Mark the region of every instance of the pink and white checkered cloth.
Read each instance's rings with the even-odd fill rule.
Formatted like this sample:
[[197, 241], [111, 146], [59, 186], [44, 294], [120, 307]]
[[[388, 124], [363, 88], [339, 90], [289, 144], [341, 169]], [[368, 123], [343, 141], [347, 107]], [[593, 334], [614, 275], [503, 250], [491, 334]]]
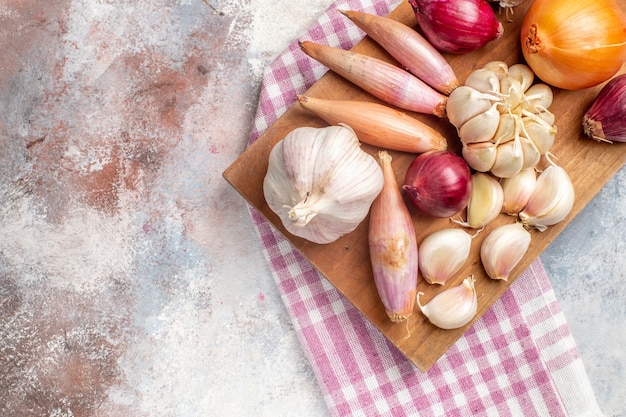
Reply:
[[[427, 373], [422, 373], [407, 359], [346, 299], [257, 212], [251, 207], [251, 214], [277, 285], [298, 333], [304, 352], [309, 358], [332, 416], [602, 416], [575, 345], [541, 262], [536, 260], [485, 315], [471, 327]], [[297, 95], [302, 93], [325, 73], [327, 69], [302, 53], [296, 41], [270, 65], [264, 76], [258, 111], [250, 138], [251, 144], [294, 103]], [[353, 9], [386, 16], [399, 1], [348, 0], [336, 2], [300, 40], [309, 40], [349, 49], [365, 35], [336, 10]]]

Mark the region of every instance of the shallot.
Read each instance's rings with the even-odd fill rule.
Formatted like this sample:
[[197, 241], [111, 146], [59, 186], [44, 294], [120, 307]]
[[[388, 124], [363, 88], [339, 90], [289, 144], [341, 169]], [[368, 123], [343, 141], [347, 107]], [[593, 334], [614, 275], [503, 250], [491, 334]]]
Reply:
[[418, 275], [418, 248], [412, 218], [403, 199], [391, 164], [392, 158], [386, 151], [379, 151], [379, 160], [384, 178], [384, 184], [382, 190], [372, 204], [368, 236], [369, 250], [373, 274], [376, 288], [389, 318], [392, 322], [404, 321], [412, 314], [416, 299]]
[[416, 157], [409, 166], [406, 173], [403, 189], [413, 205], [426, 214], [436, 217], [449, 217], [461, 211], [467, 206], [472, 190], [471, 172], [465, 160], [455, 153], [448, 151], [429, 151]]
[[500, 37], [504, 31], [503, 25], [498, 21], [492, 8], [486, 0], [408, 0], [416, 16], [419, 27], [429, 41], [440, 51], [457, 54], [467, 53], [475, 50]]
[[622, 74], [612, 79], [602, 88], [594, 101], [583, 117], [583, 127], [585, 134], [590, 138], [602, 142], [626, 142], [626, 74]]
[[347, 17], [413, 74], [440, 92], [447, 95], [459, 85], [457, 78], [454, 71], [444, 57], [428, 41], [412, 28], [396, 20], [386, 17], [355, 11], [340, 11]]
[[383, 60], [366, 55], [309, 41], [301, 41], [300, 47], [304, 53], [326, 66], [331, 70], [374, 96], [387, 103], [405, 110], [428, 114], [433, 114], [439, 117], [444, 117], [447, 97], [405, 70]]

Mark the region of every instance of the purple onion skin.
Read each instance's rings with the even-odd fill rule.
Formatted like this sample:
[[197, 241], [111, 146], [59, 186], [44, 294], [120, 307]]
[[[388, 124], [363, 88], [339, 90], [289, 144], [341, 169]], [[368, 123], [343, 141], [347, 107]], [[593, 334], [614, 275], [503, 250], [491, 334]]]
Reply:
[[584, 133], [591, 139], [601, 142], [626, 142], [626, 73], [615, 77], [608, 82], [600, 91], [598, 95], [584, 116], [582, 122]]
[[491, 41], [500, 37], [504, 30], [503, 25], [498, 20], [490, 4], [485, 0], [408, 0], [414, 12], [421, 30], [423, 34], [434, 47], [440, 51], [455, 54], [464, 54], [478, 49]]
[[468, 204], [472, 188], [470, 168], [462, 157], [450, 151], [429, 151], [417, 156], [409, 166], [406, 173], [403, 189], [410, 202], [420, 211], [434, 217], [450, 217], [464, 209]]

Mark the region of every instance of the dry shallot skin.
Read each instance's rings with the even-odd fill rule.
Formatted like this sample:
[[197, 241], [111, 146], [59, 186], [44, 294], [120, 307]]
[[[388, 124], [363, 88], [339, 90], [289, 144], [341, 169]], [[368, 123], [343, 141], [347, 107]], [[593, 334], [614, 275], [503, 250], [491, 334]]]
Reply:
[[392, 322], [403, 322], [413, 313], [416, 299], [418, 278], [418, 249], [413, 222], [409, 211], [404, 201], [391, 164], [391, 156], [385, 151], [379, 151], [379, 161], [383, 172], [384, 182], [383, 189], [371, 205], [368, 238], [369, 250], [375, 284], [379, 295], [389, 318]]
[[591, 139], [601, 142], [626, 142], [626, 74], [621, 74], [610, 80], [600, 91], [598, 95], [584, 116], [582, 122], [584, 133]]
[[465, 54], [481, 48], [489, 42], [501, 37], [504, 31], [504, 26], [498, 20], [490, 4], [485, 0], [408, 0], [416, 17], [421, 31], [434, 47], [440, 51], [455, 54]]

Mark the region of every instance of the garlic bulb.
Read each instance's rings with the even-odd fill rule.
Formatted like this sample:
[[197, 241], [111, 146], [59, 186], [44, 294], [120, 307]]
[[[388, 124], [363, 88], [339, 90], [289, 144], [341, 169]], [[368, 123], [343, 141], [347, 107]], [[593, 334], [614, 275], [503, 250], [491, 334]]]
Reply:
[[498, 280], [508, 280], [510, 274], [513, 269], [521, 260], [529, 247], [531, 239], [530, 233], [525, 229], [521, 223], [513, 223], [499, 226], [492, 230], [483, 241], [480, 252], [481, 260], [487, 274], [490, 278]]
[[565, 219], [572, 209], [575, 197], [575, 193], [573, 185], [569, 176], [563, 168], [552, 163], [550, 166], [541, 172], [537, 178], [537, 182], [533, 192], [530, 197], [528, 202], [523, 211], [519, 213], [519, 218], [525, 226], [535, 228], [540, 231], [545, 231], [547, 227], [556, 224]]
[[354, 230], [368, 214], [371, 204], [383, 187], [383, 176], [379, 165], [373, 157], [361, 149], [359, 141], [353, 130], [347, 125], [320, 128], [306, 127], [296, 128], [277, 143], [270, 153], [267, 172], [263, 184], [264, 196], [269, 206], [280, 218], [284, 226], [290, 233], [316, 243], [329, 243]]
[[431, 284], [438, 284], [442, 285], [456, 274], [466, 262], [469, 256], [472, 240], [475, 235], [471, 235], [461, 229], [449, 228], [444, 228], [431, 233], [423, 239], [419, 246], [419, 268], [425, 280]]
[[418, 291], [417, 298], [417, 302], [420, 309], [430, 322], [436, 326], [443, 329], [454, 329], [462, 327], [471, 321], [477, 313], [477, 297], [474, 284], [475, 280], [473, 276], [469, 276], [459, 285], [445, 290], [435, 296], [425, 305], [420, 305], [419, 296], [424, 294]]
[[479, 172], [489, 172], [500, 178], [509, 178], [523, 169], [535, 167], [542, 155], [546, 154], [554, 142], [556, 131], [553, 114], [548, 111], [548, 107], [552, 104], [553, 94], [549, 86], [542, 83], [532, 85], [535, 76], [529, 67], [523, 64], [516, 64], [509, 67], [503, 62], [493, 61], [469, 74], [464, 85], [457, 88], [449, 96], [447, 106], [448, 119], [456, 128], [463, 145], [463, 155], [470, 167]]

